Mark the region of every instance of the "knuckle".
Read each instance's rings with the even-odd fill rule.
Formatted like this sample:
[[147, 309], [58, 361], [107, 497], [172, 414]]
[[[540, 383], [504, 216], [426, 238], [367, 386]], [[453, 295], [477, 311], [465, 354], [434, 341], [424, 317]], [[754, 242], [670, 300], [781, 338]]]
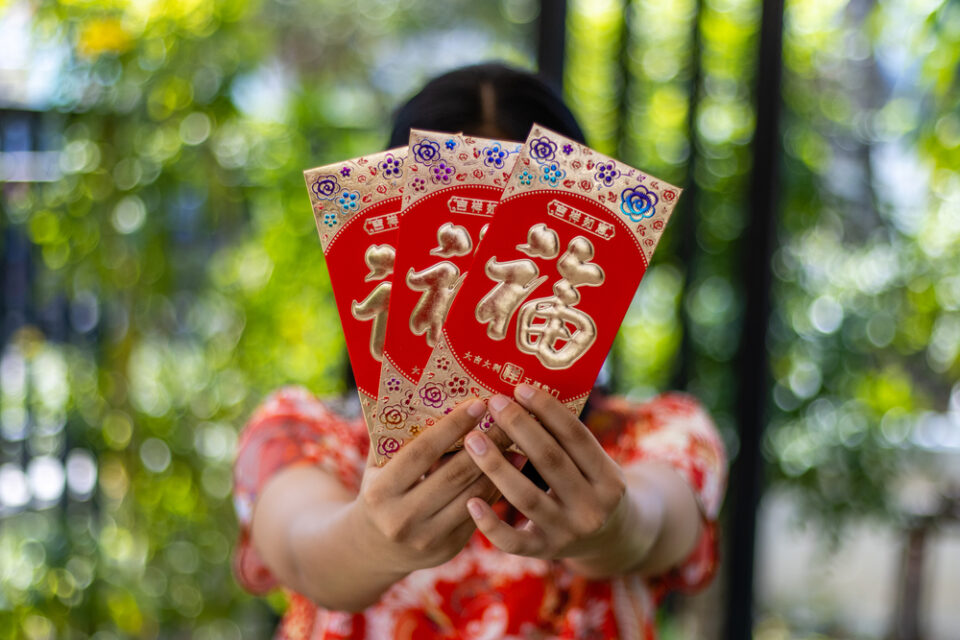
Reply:
[[599, 512], [591, 510], [591, 511], [585, 514], [578, 522], [578, 533], [582, 536], [589, 536], [599, 531], [602, 527], [605, 521], [605, 517]]
[[438, 456], [428, 440], [420, 438], [414, 441], [421, 446], [412, 446], [408, 447], [409, 451], [407, 455], [409, 464], [413, 466], [429, 466]]
[[360, 497], [367, 506], [375, 507], [385, 502], [386, 493], [382, 485], [376, 482], [365, 482], [361, 484]]
[[606, 487], [602, 494], [604, 503], [611, 507], [616, 506], [623, 498], [627, 492], [627, 482], [622, 472], [618, 470]]
[[547, 469], [558, 469], [564, 466], [565, 456], [564, 452], [557, 446], [549, 446], [542, 452], [542, 465]]
[[584, 448], [596, 444], [596, 438], [589, 430], [583, 427], [579, 420], [572, 416], [570, 417], [567, 431], [571, 433], [572, 444], [579, 448]]
[[383, 519], [380, 525], [381, 530], [388, 540], [398, 543], [403, 543], [408, 541], [410, 537], [410, 522], [407, 518], [399, 517], [388, 517]]
[[417, 553], [422, 554], [435, 549], [434, 541], [429, 536], [423, 535], [412, 537], [408, 544]]
[[525, 512], [527, 513], [535, 511], [541, 503], [541, 499], [537, 492], [530, 491], [532, 492], [525, 492], [520, 495], [517, 500], [518, 504], [516, 506], [521, 512]]
[[444, 466], [442, 479], [444, 484], [457, 487], [468, 484], [476, 478], [476, 468], [471, 459], [460, 456], [453, 459]]

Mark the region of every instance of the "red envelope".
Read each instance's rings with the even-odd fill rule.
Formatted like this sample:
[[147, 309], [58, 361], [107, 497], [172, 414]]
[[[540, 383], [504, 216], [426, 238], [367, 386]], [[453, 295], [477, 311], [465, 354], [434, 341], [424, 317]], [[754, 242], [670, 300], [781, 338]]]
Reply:
[[[403, 441], [415, 435], [422, 426], [408, 421], [416, 387], [432, 350], [436, 346], [447, 311], [466, 275], [480, 240], [491, 220], [521, 144], [453, 134], [411, 130], [396, 262], [397, 279], [391, 298], [380, 381], [378, 410], [371, 437], [378, 463], [383, 464]], [[444, 376], [442, 367], [432, 375]]]
[[539, 126], [534, 126], [520, 153], [492, 223], [451, 308], [437, 344], [429, 358], [416, 393], [410, 424], [427, 426], [469, 396], [486, 398], [498, 392], [511, 395], [513, 386], [523, 382], [550, 392], [576, 414], [582, 409], [679, 196], [681, 190]]
[[403, 147], [338, 163], [307, 170], [304, 174], [336, 302], [341, 319], [348, 352], [358, 389], [364, 416], [369, 430], [374, 416], [389, 302], [392, 286], [403, 182], [408, 172], [407, 148]]

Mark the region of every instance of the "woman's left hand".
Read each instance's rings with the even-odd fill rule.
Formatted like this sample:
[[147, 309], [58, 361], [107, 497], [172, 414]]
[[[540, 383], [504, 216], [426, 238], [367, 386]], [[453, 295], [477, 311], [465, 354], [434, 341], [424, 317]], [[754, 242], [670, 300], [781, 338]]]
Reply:
[[482, 432], [472, 430], [465, 439], [466, 448], [477, 465], [498, 488], [506, 500], [519, 510], [529, 521], [517, 529], [500, 520], [487, 503], [477, 498], [466, 504], [479, 530], [498, 548], [508, 553], [547, 559], [566, 558], [587, 569], [588, 573], [610, 574], [629, 570], [641, 561], [654, 542], [662, 513], [643, 513], [631, 496], [624, 472], [604, 450], [585, 425], [553, 396], [527, 385], [518, 385], [515, 390], [516, 403], [501, 394], [488, 400], [488, 409], [498, 425], [524, 452], [551, 489], [545, 493], [520, 472]]

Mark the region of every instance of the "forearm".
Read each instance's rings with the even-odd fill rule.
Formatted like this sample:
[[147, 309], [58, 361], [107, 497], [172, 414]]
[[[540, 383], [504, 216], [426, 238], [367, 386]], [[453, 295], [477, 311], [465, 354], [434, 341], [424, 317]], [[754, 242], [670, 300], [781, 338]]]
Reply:
[[610, 528], [602, 532], [593, 548], [597, 551], [580, 557], [566, 559], [565, 563], [573, 572], [592, 578], [602, 578], [635, 571], [648, 575], [660, 574], [681, 563], [691, 552], [700, 534], [701, 517], [694, 493], [680, 474], [666, 463], [649, 462], [635, 465], [626, 470], [627, 486], [626, 495], [619, 508], [623, 511], [610, 517]]
[[390, 568], [386, 560], [379, 555], [373, 545], [366, 544], [355, 519], [356, 515], [351, 509], [352, 503], [340, 503], [298, 515], [291, 524], [288, 537], [299, 592], [324, 608], [345, 611], [360, 611], [376, 603], [387, 589], [406, 576], [406, 572]]
[[355, 497], [332, 478], [315, 467], [302, 466], [283, 470], [267, 483], [258, 499], [253, 519], [253, 542], [265, 562], [279, 582], [327, 609], [349, 611], [359, 611], [373, 604], [386, 589], [406, 574], [383, 568], [387, 563], [380, 560], [373, 545], [365, 545], [365, 538], [350, 509]]

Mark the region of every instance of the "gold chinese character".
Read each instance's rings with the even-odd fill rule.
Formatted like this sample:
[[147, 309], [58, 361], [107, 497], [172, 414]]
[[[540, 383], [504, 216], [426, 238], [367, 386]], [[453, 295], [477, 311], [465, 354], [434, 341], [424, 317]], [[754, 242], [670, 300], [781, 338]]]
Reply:
[[494, 257], [489, 259], [485, 267], [485, 274], [498, 284], [480, 300], [475, 310], [475, 316], [479, 322], [488, 324], [487, 335], [494, 340], [503, 340], [506, 335], [507, 325], [517, 309], [530, 293], [546, 280], [546, 276], [539, 277], [539, 269], [532, 260], [527, 259], [499, 262]]
[[585, 354], [596, 340], [597, 329], [592, 317], [574, 306], [581, 301], [577, 286], [598, 286], [604, 281], [605, 275], [600, 265], [588, 262], [594, 257], [594, 248], [591, 242], [582, 236], [578, 236], [571, 240], [565, 253], [558, 259], [557, 268], [562, 278], [553, 285], [554, 296], [530, 300], [521, 307], [518, 316], [517, 345], [519, 350], [536, 356], [544, 366], [550, 369], [565, 369]]
[[456, 265], [448, 261], [443, 261], [418, 272], [410, 269], [406, 277], [406, 283], [411, 290], [423, 292], [414, 308], [409, 321], [410, 330], [416, 335], [426, 335], [426, 343], [431, 347], [435, 346], [439, 338], [442, 326], [450, 306], [465, 277]]
[[479, 245], [482, 241], [490, 225], [487, 223], [482, 226], [479, 233], [478, 237], [478, 241], [477, 248], [479, 248]]
[[469, 255], [472, 251], [472, 241], [468, 230], [464, 227], [447, 222], [440, 226], [437, 232], [438, 246], [430, 251], [430, 255], [446, 258]]
[[[509, 362], [504, 364], [502, 369], [500, 372], [500, 379], [509, 384], [517, 384], [522, 380], [524, 371], [522, 367]], [[496, 371], [499, 365], [495, 365], [494, 370]]]
[[[383, 349], [385, 337], [387, 312], [392, 285], [388, 282], [382, 282], [375, 287], [362, 302], [352, 301], [351, 308], [351, 313], [354, 318], [361, 321], [373, 320], [369, 344], [369, 349], [372, 356], [378, 362], [382, 361]], [[382, 280], [392, 274], [395, 260], [395, 250], [391, 245], [370, 245], [365, 252], [364, 260], [370, 271], [364, 279], [365, 282], [376, 280]]]
[[[475, 310], [475, 316], [479, 322], [488, 324], [487, 335], [495, 340], [503, 340], [506, 334], [507, 325], [515, 312], [528, 295], [548, 278], [539, 276], [539, 270], [534, 261], [527, 259], [499, 262], [493, 256], [485, 266], [485, 275], [498, 283], [478, 304]], [[540, 223], [530, 228], [528, 232], [527, 243], [515, 245], [517, 249], [529, 256], [552, 259], [559, 254], [559, 239], [556, 233], [545, 224]]]
[[528, 232], [528, 239], [526, 244], [517, 245], [516, 248], [531, 257], [537, 257], [549, 259], [555, 258], [559, 253], [559, 239], [555, 231], [551, 230], [545, 223], [539, 223], [530, 228]]

